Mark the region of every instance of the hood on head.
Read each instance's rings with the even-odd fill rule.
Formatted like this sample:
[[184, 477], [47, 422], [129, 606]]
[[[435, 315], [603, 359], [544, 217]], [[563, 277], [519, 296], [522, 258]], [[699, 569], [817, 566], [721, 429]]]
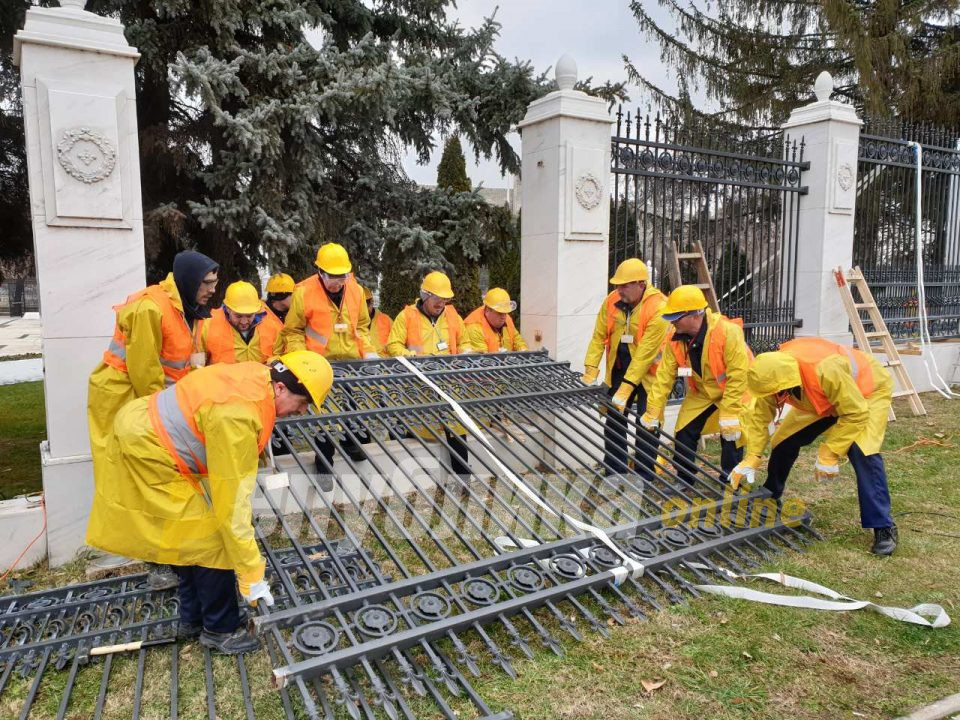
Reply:
[[797, 361], [790, 355], [784, 352], [777, 351], [759, 354], [748, 371], [747, 380], [748, 388], [751, 394], [756, 397], [762, 397], [772, 395], [801, 385], [801, 378]]
[[217, 271], [219, 267], [218, 263], [201, 253], [189, 250], [178, 253], [175, 257], [173, 265], [173, 275], [181, 300], [187, 320], [191, 322], [195, 319], [210, 317], [210, 309], [205, 306], [197, 306], [196, 297], [203, 279], [208, 273]]

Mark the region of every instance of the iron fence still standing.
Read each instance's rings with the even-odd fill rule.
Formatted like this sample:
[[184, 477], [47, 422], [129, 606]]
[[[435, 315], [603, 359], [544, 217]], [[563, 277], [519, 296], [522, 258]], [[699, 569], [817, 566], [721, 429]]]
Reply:
[[[671, 126], [659, 117], [632, 115], [620, 108], [612, 144], [613, 187], [611, 200], [610, 271], [626, 257], [639, 257], [649, 264], [656, 284], [665, 291], [672, 289], [667, 269], [675, 247], [681, 252], [690, 251], [697, 241], [702, 245], [723, 313], [743, 319], [747, 340], [755, 352], [770, 350], [791, 337], [797, 324], [795, 311], [799, 202], [798, 196], [808, 191], [800, 180], [809, 163], [803, 160], [804, 143], [777, 133], [762, 135], [758, 133], [724, 134]], [[694, 282], [693, 277], [683, 277], [685, 282]]]
[[916, 155], [911, 140], [922, 145], [921, 247], [930, 335], [941, 338], [960, 337], [960, 133], [893, 120], [867, 118], [859, 142], [858, 173], [854, 245], [854, 265], [859, 265], [872, 291], [890, 332], [896, 338], [919, 337], [918, 295], [916, 261]]

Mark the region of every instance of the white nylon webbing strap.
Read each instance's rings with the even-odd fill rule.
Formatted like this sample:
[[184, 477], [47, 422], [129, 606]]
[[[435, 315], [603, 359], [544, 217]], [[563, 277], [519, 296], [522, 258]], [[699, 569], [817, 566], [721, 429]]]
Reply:
[[458, 403], [428, 378], [405, 357], [398, 355], [397, 360], [448, 403], [465, 426], [473, 432], [483, 443], [490, 458], [512, 484], [532, 502], [552, 515], [562, 518], [565, 523], [577, 529], [592, 535], [612, 550], [622, 561], [623, 568], [614, 568], [615, 581], [619, 586], [629, 573], [630, 577], [637, 578], [644, 573], [644, 565], [624, 553], [609, 537], [603, 530], [590, 524], [579, 521], [561, 512], [554, 511], [541, 497], [531, 489], [497, 457], [492, 444], [480, 427]]
[[[908, 609], [878, 605], [872, 602], [855, 600], [817, 583], [781, 573], [766, 573], [739, 575], [723, 568], [724, 573], [733, 580], [758, 578], [778, 583], [782, 586], [814, 593], [831, 599], [827, 600], [819, 597], [782, 595], [755, 590], [744, 586], [726, 585], [695, 585], [697, 589], [707, 593], [768, 604], [808, 609], [832, 611], [847, 611], [868, 609], [896, 620], [932, 628], [940, 628], [948, 626], [951, 620], [940, 604], [923, 603]], [[686, 563], [690, 567], [698, 569], [711, 569], [699, 563]]]

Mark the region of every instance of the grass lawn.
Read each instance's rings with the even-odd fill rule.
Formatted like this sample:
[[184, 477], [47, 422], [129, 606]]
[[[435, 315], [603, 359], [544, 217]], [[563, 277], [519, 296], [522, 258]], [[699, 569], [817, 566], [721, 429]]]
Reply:
[[19, 494], [38, 492], [42, 489], [39, 443], [46, 438], [43, 383], [38, 381], [0, 386], [0, 499], [10, 498]]
[[[523, 720], [669, 718], [679, 720], [755, 718], [890, 718], [960, 690], [960, 632], [955, 624], [937, 631], [901, 623], [870, 612], [833, 613], [775, 607], [706, 596], [655, 614], [649, 620], [611, 628], [611, 638], [603, 639], [581, 625], [585, 642], [565, 641], [565, 658], [542, 650], [532, 661], [509, 649], [520, 677], [514, 681], [485, 662], [474, 686], [495, 710], [510, 709]], [[784, 553], [767, 567], [815, 581], [855, 598], [906, 608], [925, 601], [941, 603], [956, 622], [960, 621], [960, 539], [936, 533], [957, 533], [960, 498], [960, 404], [926, 394], [928, 417], [912, 418], [905, 402], [897, 401], [898, 421], [890, 426], [884, 448], [901, 543], [893, 558], [878, 558], [867, 553], [873, 535], [860, 529], [853, 474], [847, 464], [838, 482], [820, 483], [811, 480], [815, 446], [804, 451], [787, 488], [808, 503], [826, 540], [811, 547], [806, 554]], [[203, 668], [196, 645], [181, 647], [181, 717], [204, 715]], [[258, 720], [283, 717], [275, 692], [270, 689], [268, 660], [263, 653], [247, 657]], [[149, 683], [142, 717], [166, 717], [168, 652], [150, 651], [147, 671], [158, 673], [158, 683]], [[218, 717], [244, 717], [239, 695], [227, 679], [236, 673], [231, 660], [219, 657], [214, 663]], [[114, 672], [128, 680], [129, 693], [111, 690], [108, 717], [129, 717], [136, 656], [115, 661]], [[54, 717], [65, 673], [50, 673], [60, 681], [45, 680], [30, 718]], [[82, 577], [82, 562], [53, 572], [40, 568], [24, 573], [42, 587]], [[93, 704], [101, 675], [93, 668], [78, 675], [79, 711]], [[8, 687], [0, 712], [20, 712]], [[435, 717], [435, 706], [415, 704], [420, 718]], [[454, 703], [462, 718], [476, 717], [471, 705]], [[11, 679], [23, 698], [28, 681]], [[509, 641], [492, 630], [503, 648]], [[758, 589], [782, 591], [764, 582]]]

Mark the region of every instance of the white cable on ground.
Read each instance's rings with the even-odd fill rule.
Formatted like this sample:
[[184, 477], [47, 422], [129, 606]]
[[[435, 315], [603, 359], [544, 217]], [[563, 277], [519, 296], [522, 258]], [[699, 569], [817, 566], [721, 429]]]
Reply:
[[[832, 611], [847, 611], [868, 609], [896, 620], [932, 628], [947, 627], [951, 621], [941, 604], [923, 603], [908, 609], [878, 605], [872, 602], [855, 600], [814, 582], [781, 573], [762, 573], [741, 575], [723, 568], [724, 573], [732, 580], [757, 578], [776, 582], [786, 587], [801, 590], [830, 598], [826, 600], [817, 597], [784, 595], [769, 593], [742, 586], [730, 585], [695, 585], [696, 589], [707, 593], [768, 604], [808, 609]], [[690, 567], [698, 569], [710, 569], [698, 563], [685, 563]]]
[[[915, 196], [915, 256], [917, 273], [918, 293], [918, 309], [920, 325], [920, 336], [921, 358], [926, 370], [929, 382], [940, 394], [949, 399], [960, 396], [951, 390], [949, 384], [940, 375], [936, 360], [931, 348], [932, 340], [930, 335], [926, 304], [923, 264], [922, 231], [922, 147], [919, 142], [909, 141], [909, 145], [915, 148], [916, 161]], [[932, 364], [933, 370], [928, 362], [928, 356]], [[934, 381], [934, 374], [940, 384]]]
[[607, 546], [621, 559], [622, 567], [612, 569], [618, 585], [623, 582], [629, 572], [632, 579], [641, 576], [644, 571], [644, 565], [623, 552], [602, 529], [587, 523], [581, 522], [561, 512], [554, 511], [538, 494], [534, 492], [498, 458], [494, 451], [494, 447], [480, 427], [458, 403], [428, 378], [405, 357], [398, 355], [397, 360], [448, 403], [465, 426], [471, 430], [485, 446], [489, 456], [511, 483], [530, 500], [538, 506], [553, 515], [560, 518], [567, 524], [577, 529], [592, 535]]

